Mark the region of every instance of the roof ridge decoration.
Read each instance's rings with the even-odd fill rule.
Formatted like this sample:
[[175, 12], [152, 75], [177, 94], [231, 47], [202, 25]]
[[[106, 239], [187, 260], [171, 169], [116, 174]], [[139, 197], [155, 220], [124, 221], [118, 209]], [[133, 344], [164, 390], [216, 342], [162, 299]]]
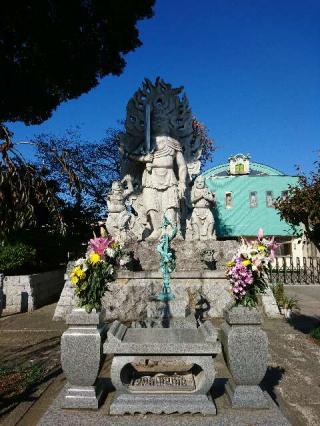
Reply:
[[[262, 163], [254, 162], [250, 162], [250, 172], [249, 176], [260, 176], [251, 172], [260, 172], [260, 175], [277, 176], [287, 176], [283, 172], [273, 167], [266, 165]], [[215, 176], [219, 173], [226, 172], [224, 177], [231, 176], [229, 173], [229, 163], [223, 163], [206, 170], [203, 174], [207, 179]], [[236, 157], [232, 156], [228, 158]], [[238, 174], [233, 176], [239, 176]]]

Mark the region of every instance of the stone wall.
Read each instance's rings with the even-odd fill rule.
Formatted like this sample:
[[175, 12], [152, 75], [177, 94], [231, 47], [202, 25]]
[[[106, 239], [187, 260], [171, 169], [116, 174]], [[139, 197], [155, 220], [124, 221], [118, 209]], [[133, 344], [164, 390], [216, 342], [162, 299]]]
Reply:
[[0, 316], [2, 315], [3, 305], [3, 284], [4, 276], [1, 272], [0, 275]]
[[3, 282], [3, 315], [8, 314], [31, 311], [44, 305], [55, 301], [58, 299], [64, 284], [63, 275], [65, 270], [61, 269], [53, 271], [29, 275], [5, 276]]
[[[158, 303], [153, 300], [161, 292], [162, 282], [161, 272], [156, 271], [120, 271], [115, 281], [109, 284], [108, 289], [103, 299], [103, 306], [106, 311], [106, 320], [134, 321], [151, 318], [158, 314]], [[170, 302], [170, 309], [173, 317], [185, 317], [199, 309], [204, 309], [203, 315], [210, 318], [223, 317], [223, 310], [232, 300], [229, 281], [225, 278], [224, 271], [213, 271], [205, 270], [201, 272], [195, 271], [180, 271], [172, 274], [171, 289], [175, 296], [174, 301]], [[55, 311], [53, 320], [65, 320], [67, 314], [71, 313], [72, 309], [76, 304], [76, 299], [74, 295], [74, 288], [65, 273], [65, 284]], [[266, 316], [272, 318], [279, 318], [279, 314], [272, 291], [268, 289], [267, 294], [262, 297], [262, 305]], [[72, 267], [72, 262], [70, 262], [68, 268]]]
[[[233, 255], [238, 246], [238, 242], [233, 240], [223, 241], [187, 241], [174, 239], [171, 245], [176, 257], [176, 270], [171, 276], [171, 288], [176, 297], [174, 301], [169, 303], [174, 316], [179, 317], [184, 317], [195, 310], [197, 303], [202, 300], [205, 304], [207, 317], [222, 317], [223, 308], [231, 301], [231, 295], [229, 291], [230, 285], [225, 276], [225, 264]], [[162, 285], [162, 276], [159, 270], [160, 256], [156, 249], [158, 242], [154, 241], [132, 241], [126, 244], [125, 249], [130, 254], [131, 262], [127, 266], [129, 270], [119, 271], [117, 280], [109, 284], [109, 288], [104, 297], [103, 304], [106, 310], [108, 320], [118, 319], [128, 321], [150, 318], [159, 310], [156, 303], [152, 300], [160, 293]], [[65, 276], [65, 283], [53, 320], [63, 320], [76, 304], [73, 287], [67, 276], [73, 266], [74, 262], [69, 262]]]
[[[214, 240], [204, 241], [189, 241], [174, 239], [170, 245], [175, 255], [176, 261], [176, 271], [199, 271], [216, 270], [225, 271], [225, 265], [233, 256], [239, 246], [238, 242], [234, 240], [218, 241]], [[133, 257], [134, 262], [129, 268], [130, 270], [153, 271], [159, 271], [160, 256], [157, 250], [158, 241], [148, 241], [132, 242], [125, 244], [125, 251], [129, 252]]]
[[64, 275], [65, 283], [58, 302], [53, 318], [54, 321], [65, 320], [67, 314], [71, 313], [72, 309], [76, 304], [74, 292], [74, 288], [72, 284], [69, 279], [69, 271], [72, 269], [74, 262], [69, 262], [67, 268], [66, 272]]
[[[120, 271], [115, 281], [111, 283], [103, 299], [103, 305], [106, 310], [106, 320], [118, 319], [124, 321], [131, 321], [152, 318], [157, 308], [157, 303], [153, 300], [161, 292], [162, 282], [161, 272], [155, 271], [148, 272], [143, 271]], [[230, 284], [222, 271], [180, 271], [172, 274], [171, 287], [172, 291], [175, 295], [175, 300], [169, 303], [173, 316], [184, 317], [198, 309], [202, 308], [197, 304], [202, 301], [205, 315], [209, 317], [222, 317], [223, 308], [231, 301], [231, 295], [229, 291]], [[76, 304], [73, 287], [66, 274], [66, 282], [54, 315], [54, 320], [65, 319], [66, 315], [71, 312], [72, 307]]]

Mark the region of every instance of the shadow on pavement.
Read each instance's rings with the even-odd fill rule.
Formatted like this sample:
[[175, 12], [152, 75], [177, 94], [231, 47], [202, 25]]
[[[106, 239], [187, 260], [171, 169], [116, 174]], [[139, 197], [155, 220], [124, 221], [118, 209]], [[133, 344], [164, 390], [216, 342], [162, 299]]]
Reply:
[[295, 329], [305, 334], [309, 334], [312, 329], [317, 326], [320, 325], [320, 317], [314, 316], [308, 316], [303, 314], [295, 313], [294, 313], [288, 323], [290, 325]]
[[275, 388], [280, 382], [282, 378], [285, 373], [285, 369], [284, 368], [279, 366], [277, 367], [271, 367], [269, 366], [268, 368], [265, 376], [261, 383], [261, 388], [265, 391], [267, 391], [275, 403], [278, 405], [277, 396], [275, 392]]

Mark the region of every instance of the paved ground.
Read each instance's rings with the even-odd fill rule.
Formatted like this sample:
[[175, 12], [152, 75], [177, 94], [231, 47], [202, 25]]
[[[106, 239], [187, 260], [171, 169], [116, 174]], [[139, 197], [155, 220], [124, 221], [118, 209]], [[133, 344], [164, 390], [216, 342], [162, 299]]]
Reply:
[[[60, 339], [61, 335], [66, 328], [64, 322], [54, 322], [51, 320], [54, 312], [55, 305], [49, 305], [31, 313], [26, 313], [4, 317], [0, 318], [0, 367], [17, 368], [28, 368], [33, 365], [38, 364], [43, 366], [44, 370], [44, 374], [39, 383], [32, 387], [26, 394], [24, 393], [17, 398], [4, 398], [0, 399], [0, 423], [9, 426], [13, 425], [30, 410], [36, 412], [41, 403], [38, 404], [41, 395], [47, 388], [45, 400], [49, 400], [51, 390], [60, 380], [64, 383], [64, 378], [61, 370], [60, 361]], [[24, 423], [31, 426], [37, 423], [33, 420], [29, 423]], [[62, 388], [58, 386], [57, 393]]]
[[[320, 345], [308, 337], [307, 332], [319, 321], [320, 305], [320, 286], [318, 287], [304, 287], [286, 288], [286, 293], [290, 295], [297, 294], [301, 308], [300, 315], [295, 317], [290, 325], [284, 320], [267, 320], [263, 325], [269, 336], [269, 368], [262, 385], [270, 394], [294, 426], [320, 426]], [[2, 413], [2, 424], [8, 426], [14, 425], [27, 426], [36, 425], [49, 406], [64, 386], [65, 380], [60, 368], [59, 360], [60, 356], [59, 347], [60, 337], [65, 328], [64, 323], [51, 321], [55, 305], [51, 305], [40, 309], [30, 314], [23, 314], [0, 318], [0, 345], [2, 349], [0, 355], [0, 366], [28, 365], [33, 362], [43, 362], [47, 368], [48, 374], [34, 390], [32, 395], [25, 395], [23, 400], [16, 404], [6, 407]], [[226, 377], [222, 361], [219, 360], [220, 378]], [[103, 371], [104, 378], [108, 375], [110, 360], [106, 361]]]
[[299, 286], [295, 285], [296, 286], [285, 286], [285, 292], [288, 296], [292, 296], [297, 298], [300, 309], [300, 315], [293, 321], [292, 325], [301, 331], [305, 333], [309, 333], [311, 329], [319, 323], [320, 323], [320, 285], [303, 285]]

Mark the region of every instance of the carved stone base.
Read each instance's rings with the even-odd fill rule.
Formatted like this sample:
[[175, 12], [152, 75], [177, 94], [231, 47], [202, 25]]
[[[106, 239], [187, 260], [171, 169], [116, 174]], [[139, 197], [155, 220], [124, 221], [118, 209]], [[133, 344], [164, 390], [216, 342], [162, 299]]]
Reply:
[[232, 379], [229, 379], [225, 387], [227, 393], [231, 402], [232, 408], [248, 408], [257, 409], [270, 408], [270, 401], [265, 395], [265, 394], [259, 386], [236, 385]]
[[62, 403], [62, 408], [75, 409], [95, 409], [95, 410], [99, 408], [99, 404], [102, 398], [104, 391], [102, 385], [98, 382], [96, 386], [72, 386], [66, 387], [66, 393]]
[[112, 384], [116, 389], [116, 394], [110, 408], [110, 414], [141, 413], [168, 414], [176, 412], [181, 413], [191, 413], [216, 414], [216, 407], [208, 396], [215, 378], [215, 371], [214, 358], [221, 350], [220, 344], [217, 339], [217, 331], [210, 322], [206, 322], [196, 329], [188, 328], [158, 328], [150, 329], [128, 328], [116, 320], [110, 327], [108, 333], [108, 339], [104, 346], [104, 353], [114, 353], [110, 372]]
[[164, 413], [166, 414], [177, 413], [181, 414], [186, 413], [194, 414], [199, 413], [206, 415], [216, 415], [216, 408], [210, 395], [196, 395], [192, 394], [188, 395], [184, 394], [180, 395], [166, 394], [161, 394], [157, 395], [153, 394], [125, 394], [117, 392], [110, 407], [110, 415], [122, 415], [127, 413], [131, 414], [140, 413], [144, 414], [148, 413], [159, 414]]

